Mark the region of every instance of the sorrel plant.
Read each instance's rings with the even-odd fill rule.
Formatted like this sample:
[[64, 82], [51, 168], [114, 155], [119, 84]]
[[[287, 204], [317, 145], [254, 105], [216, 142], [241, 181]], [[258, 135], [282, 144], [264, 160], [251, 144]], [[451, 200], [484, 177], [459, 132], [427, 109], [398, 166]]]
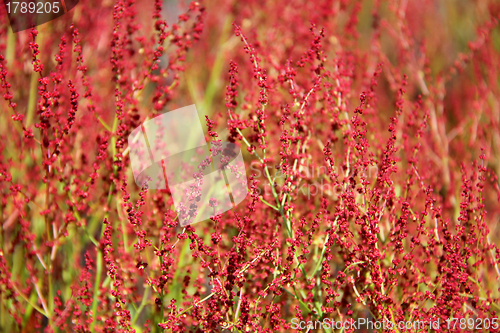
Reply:
[[[497, 1], [380, 0], [257, 1], [215, 0], [186, 3], [122, 0], [83, 0], [67, 14], [46, 24], [13, 34], [4, 7], [0, 5], [0, 222], [0, 332], [292, 332], [294, 318], [301, 321], [340, 321], [363, 318], [391, 322], [440, 320], [440, 331], [469, 331], [460, 321], [496, 319], [500, 310], [499, 270], [500, 168], [500, 5]], [[179, 225], [170, 190], [150, 190], [136, 186], [132, 175], [127, 139], [132, 130], [161, 113], [195, 103], [205, 126], [207, 140], [231, 141], [241, 146], [246, 163], [249, 195], [232, 211], [184, 228]], [[447, 327], [451, 318], [459, 319], [454, 329]], [[393, 331], [418, 331], [404, 328]]]

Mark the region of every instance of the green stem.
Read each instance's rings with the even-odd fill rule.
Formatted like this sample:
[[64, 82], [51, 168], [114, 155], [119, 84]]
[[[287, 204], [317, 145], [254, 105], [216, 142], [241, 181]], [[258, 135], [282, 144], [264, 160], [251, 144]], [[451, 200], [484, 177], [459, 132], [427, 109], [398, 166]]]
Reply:
[[33, 121], [35, 113], [35, 109], [38, 96], [37, 90], [38, 86], [38, 80], [39, 74], [35, 72], [31, 73], [30, 87], [28, 105], [27, 111], [26, 122], [26, 129], [30, 126]]
[[90, 330], [91, 332], [95, 332], [95, 325], [97, 313], [98, 296], [99, 296], [100, 281], [102, 273], [102, 269], [103, 257], [102, 253], [100, 249], [98, 249], [97, 259], [96, 266], [96, 277], [94, 285], [93, 301], [92, 306], [92, 322], [90, 326]]
[[[94, 287], [94, 291], [92, 307], [92, 322], [90, 326], [90, 331], [95, 333], [95, 327], [97, 312], [98, 297], [99, 295], [100, 282], [103, 268], [103, 254], [97, 242], [97, 250], [96, 273], [96, 279]], [[116, 136], [114, 135], [118, 126], [118, 118], [116, 114], [115, 116], [112, 130], [113, 136], [111, 139], [111, 147], [113, 156], [113, 160], [116, 153]], [[112, 194], [115, 186], [115, 182], [112, 182], [108, 191], [107, 206], [109, 208], [113, 197]], [[101, 228], [101, 239], [104, 233], [105, 228], [103, 225]], [[116, 177], [118, 167], [114, 166], [114, 173]], [[107, 219], [109, 214], [109, 209], [105, 215], [104, 219]], [[122, 231], [125, 233], [125, 230]]]
[[14, 60], [16, 43], [16, 39], [15, 35], [12, 30], [13, 29], [9, 29], [8, 32], [7, 42], [6, 57], [7, 66], [9, 67], [12, 66]]
[[14, 289], [20, 297], [36, 310], [40, 313], [46, 317], [50, 319], [50, 316], [42, 309], [29, 300], [28, 298], [13, 285], [12, 285]]
[[298, 300], [301, 305], [310, 313], [312, 313], [312, 312], [309, 308], [306, 303], [304, 303], [296, 293], [293, 293], [286, 289], [287, 288], [282, 287], [282, 289], [297, 300]]
[[279, 209], [275, 206], [271, 204], [265, 200], [261, 197], [258, 198], [262, 201], [262, 202], [275, 210], [279, 211]]
[[322, 263], [322, 262], [326, 248], [327, 245], [326, 245], [329, 239], [329, 234], [328, 234], [325, 240], [325, 243], [321, 253], [321, 255], [314, 270], [310, 276], [310, 278], [314, 277], [316, 273], [319, 269]]
[[149, 296], [149, 289], [145, 289], [141, 303], [134, 316], [132, 319], [132, 326], [134, 326], [139, 316], [147, 302], [147, 300]]
[[112, 131], [112, 130], [106, 122], [99, 116], [97, 116], [98, 121], [104, 126], [104, 128], [110, 132]]
[[[188, 311], [192, 308], [193, 308], [193, 305], [189, 307], [184, 310], [178, 314], [177, 314], [175, 318], [177, 319], [179, 317], [183, 314]], [[215, 293], [212, 293], [210, 294], [202, 300], [195, 304], [198, 305], [212, 297]]]

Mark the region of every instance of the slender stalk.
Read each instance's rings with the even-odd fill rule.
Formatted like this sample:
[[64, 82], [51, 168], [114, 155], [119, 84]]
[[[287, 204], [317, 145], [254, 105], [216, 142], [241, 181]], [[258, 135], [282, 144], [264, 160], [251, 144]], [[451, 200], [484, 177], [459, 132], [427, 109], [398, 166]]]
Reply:
[[37, 91], [38, 85], [38, 80], [39, 74], [35, 72], [34, 71], [31, 75], [30, 84], [29, 96], [27, 112], [26, 121], [26, 125], [24, 126], [29, 127], [32, 123], [34, 118], [37, 99], [38, 99], [38, 95]]
[[329, 239], [329, 234], [328, 234], [325, 240], [325, 242], [319, 259], [315, 268], [312, 273], [309, 277], [311, 278], [315, 276], [317, 271], [318, 271], [322, 263], [325, 251], [326, 251], [326, 247]]
[[40, 313], [46, 317], [49, 318], [49, 316], [46, 311], [45, 311], [38, 306], [32, 302], [13, 284], [12, 285], [12, 286], [18, 295], [32, 307]]
[[6, 55], [6, 59], [7, 65], [10, 69], [14, 61], [16, 44], [16, 37], [12, 30], [13, 29], [8, 29], [7, 44]]
[[[178, 318], [182, 315], [188, 311], [195, 306], [193, 305], [184, 310], [178, 314], [177, 314], [175, 318], [177, 319]], [[198, 305], [204, 302], [210, 298], [214, 295], [216, 294], [214, 293], [212, 293], [210, 294], [202, 300], [196, 303], [196, 305]]]
[[[95, 326], [97, 314], [97, 308], [99, 295], [99, 291], [101, 278], [103, 267], [103, 253], [101, 248], [97, 247], [96, 273], [96, 279], [94, 285], [93, 299], [92, 308], [92, 321], [90, 325], [90, 331], [95, 333]], [[109, 207], [113, 198], [112, 194], [116, 183], [112, 182], [109, 189], [108, 193], [107, 202], [107, 207]], [[114, 135], [111, 140], [111, 147], [114, 159], [116, 152], [116, 138]], [[113, 126], [113, 134], [116, 130], [118, 125], [118, 117], [115, 115]], [[101, 234], [100, 238], [102, 238], [104, 233], [105, 228], [101, 225]], [[109, 215], [109, 211], [107, 211], [104, 218], [106, 219]], [[117, 171], [116, 166], [114, 166], [114, 170], [115, 176]], [[125, 230], [122, 231], [125, 233]]]

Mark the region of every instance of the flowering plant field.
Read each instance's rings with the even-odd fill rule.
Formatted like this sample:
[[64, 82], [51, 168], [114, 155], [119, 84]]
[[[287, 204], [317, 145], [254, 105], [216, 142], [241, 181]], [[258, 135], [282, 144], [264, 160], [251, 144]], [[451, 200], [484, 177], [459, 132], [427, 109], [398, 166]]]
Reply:
[[[45, 24], [15, 33], [11, 30], [6, 6], [0, 6], [0, 332], [432, 332], [500, 331], [500, 240], [499, 234], [500, 204], [500, 4], [492, 0], [393, 0], [243, 1], [230, 0], [189, 2], [116, 0], [82, 0], [71, 11]], [[234, 209], [197, 224], [180, 226], [170, 190], [153, 190], [135, 185], [127, 140], [131, 131], [155, 116], [193, 103], [197, 107], [208, 141], [230, 141], [242, 147], [248, 179], [248, 196]], [[385, 325], [343, 325], [363, 319]]]

